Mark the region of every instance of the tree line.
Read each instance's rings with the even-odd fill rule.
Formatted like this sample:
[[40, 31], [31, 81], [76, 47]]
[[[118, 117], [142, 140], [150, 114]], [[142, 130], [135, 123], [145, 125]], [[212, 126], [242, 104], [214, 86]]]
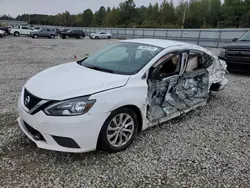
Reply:
[[14, 19], [22, 21], [27, 21], [33, 25], [44, 25], [67, 26], [92, 27], [110, 27], [137, 28], [141, 27], [146, 28], [207, 28], [245, 27], [250, 27], [250, 0], [225, 0], [223, 5], [220, 0], [196, 0], [182, 1], [175, 7], [172, 0], [168, 1], [164, 0], [161, 4], [156, 3], [145, 6], [137, 7], [133, 0], [128, 0], [119, 4], [119, 7], [107, 7], [101, 6], [99, 10], [95, 12], [89, 9], [84, 10], [82, 13], [76, 14], [71, 14], [67, 11], [54, 15], [28, 14], [19, 15], [15, 19], [9, 16], [3, 15], [0, 19]]

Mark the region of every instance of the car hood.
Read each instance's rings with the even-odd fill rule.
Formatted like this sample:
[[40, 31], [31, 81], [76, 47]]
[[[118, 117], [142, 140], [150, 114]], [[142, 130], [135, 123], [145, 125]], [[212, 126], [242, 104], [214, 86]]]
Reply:
[[224, 45], [223, 48], [228, 49], [250, 49], [250, 41], [238, 41], [236, 42]]
[[80, 65], [74, 62], [56, 66], [43, 71], [34, 76], [30, 79], [26, 83], [25, 87], [29, 92], [38, 97], [44, 99], [57, 100], [61, 100], [81, 96], [89, 95], [98, 92], [124, 86], [127, 82], [130, 76], [126, 75], [120, 75], [93, 70]]

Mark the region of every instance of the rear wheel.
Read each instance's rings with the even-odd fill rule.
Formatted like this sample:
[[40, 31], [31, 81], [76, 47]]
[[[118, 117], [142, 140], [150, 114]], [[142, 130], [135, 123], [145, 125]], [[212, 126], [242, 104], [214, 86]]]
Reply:
[[132, 109], [128, 108], [124, 107], [126, 108], [121, 108], [114, 111], [111, 114], [107, 119], [104, 124], [101, 130], [98, 141], [98, 147], [103, 150], [110, 152], [118, 152], [124, 150], [130, 146], [135, 138], [138, 132], [139, 124], [138, 118], [136, 114]]
[[111, 39], [110, 35], [109, 37], [108, 35], [107, 39]]
[[55, 35], [50, 35], [50, 38], [53, 39], [55, 38]]
[[67, 39], [69, 39], [69, 36], [67, 35], [64, 37]]
[[83, 36], [80, 36], [80, 39], [83, 39]]
[[20, 36], [20, 33], [18, 32], [14, 32], [14, 36], [16, 37]]
[[33, 38], [37, 39], [38, 37], [39, 36], [35, 34], [33, 37]]

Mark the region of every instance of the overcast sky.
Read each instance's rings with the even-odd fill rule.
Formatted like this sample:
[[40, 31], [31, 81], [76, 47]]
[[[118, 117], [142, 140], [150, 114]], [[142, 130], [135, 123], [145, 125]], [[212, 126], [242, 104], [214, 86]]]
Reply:
[[[126, 0], [0, 0], [0, 15], [7, 14], [8, 16], [8, 14], [14, 17], [21, 14], [26, 13], [33, 14], [31, 13], [50, 14], [55, 14], [66, 11], [67, 10], [71, 13], [79, 13], [86, 9], [90, 8], [91, 10], [95, 11], [99, 9], [102, 5], [106, 7], [109, 6], [109, 7], [118, 6], [120, 2], [124, 2]], [[153, 4], [156, 2], [160, 3], [164, 0], [134, 0], [137, 6], [145, 5], [147, 6], [150, 2]], [[173, 0], [174, 4], [175, 4], [180, 1], [178, 0]]]

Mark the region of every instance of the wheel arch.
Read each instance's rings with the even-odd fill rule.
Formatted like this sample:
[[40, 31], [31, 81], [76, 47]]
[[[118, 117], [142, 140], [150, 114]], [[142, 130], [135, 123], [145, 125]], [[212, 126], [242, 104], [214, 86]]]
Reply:
[[[130, 104], [126, 104], [128, 105], [124, 105], [117, 108], [111, 111], [111, 113], [114, 111], [119, 110], [117, 109], [128, 108], [134, 111], [136, 114], [138, 118], [139, 124], [138, 133], [142, 131], [143, 123], [142, 114], [139, 108], [140, 107], [135, 106], [137, 105]], [[99, 149], [100, 143], [100, 137], [101, 129], [103, 128], [101, 128], [98, 135], [97, 143], [96, 148]]]
[[139, 107], [135, 106], [137, 105], [127, 104], [129, 105], [120, 106], [122, 107], [117, 108], [114, 110], [113, 111], [123, 108], [128, 108], [134, 111], [136, 114], [138, 118], [139, 123], [139, 127], [138, 131], [139, 133], [142, 129], [143, 122], [142, 115], [141, 111], [140, 111]]

